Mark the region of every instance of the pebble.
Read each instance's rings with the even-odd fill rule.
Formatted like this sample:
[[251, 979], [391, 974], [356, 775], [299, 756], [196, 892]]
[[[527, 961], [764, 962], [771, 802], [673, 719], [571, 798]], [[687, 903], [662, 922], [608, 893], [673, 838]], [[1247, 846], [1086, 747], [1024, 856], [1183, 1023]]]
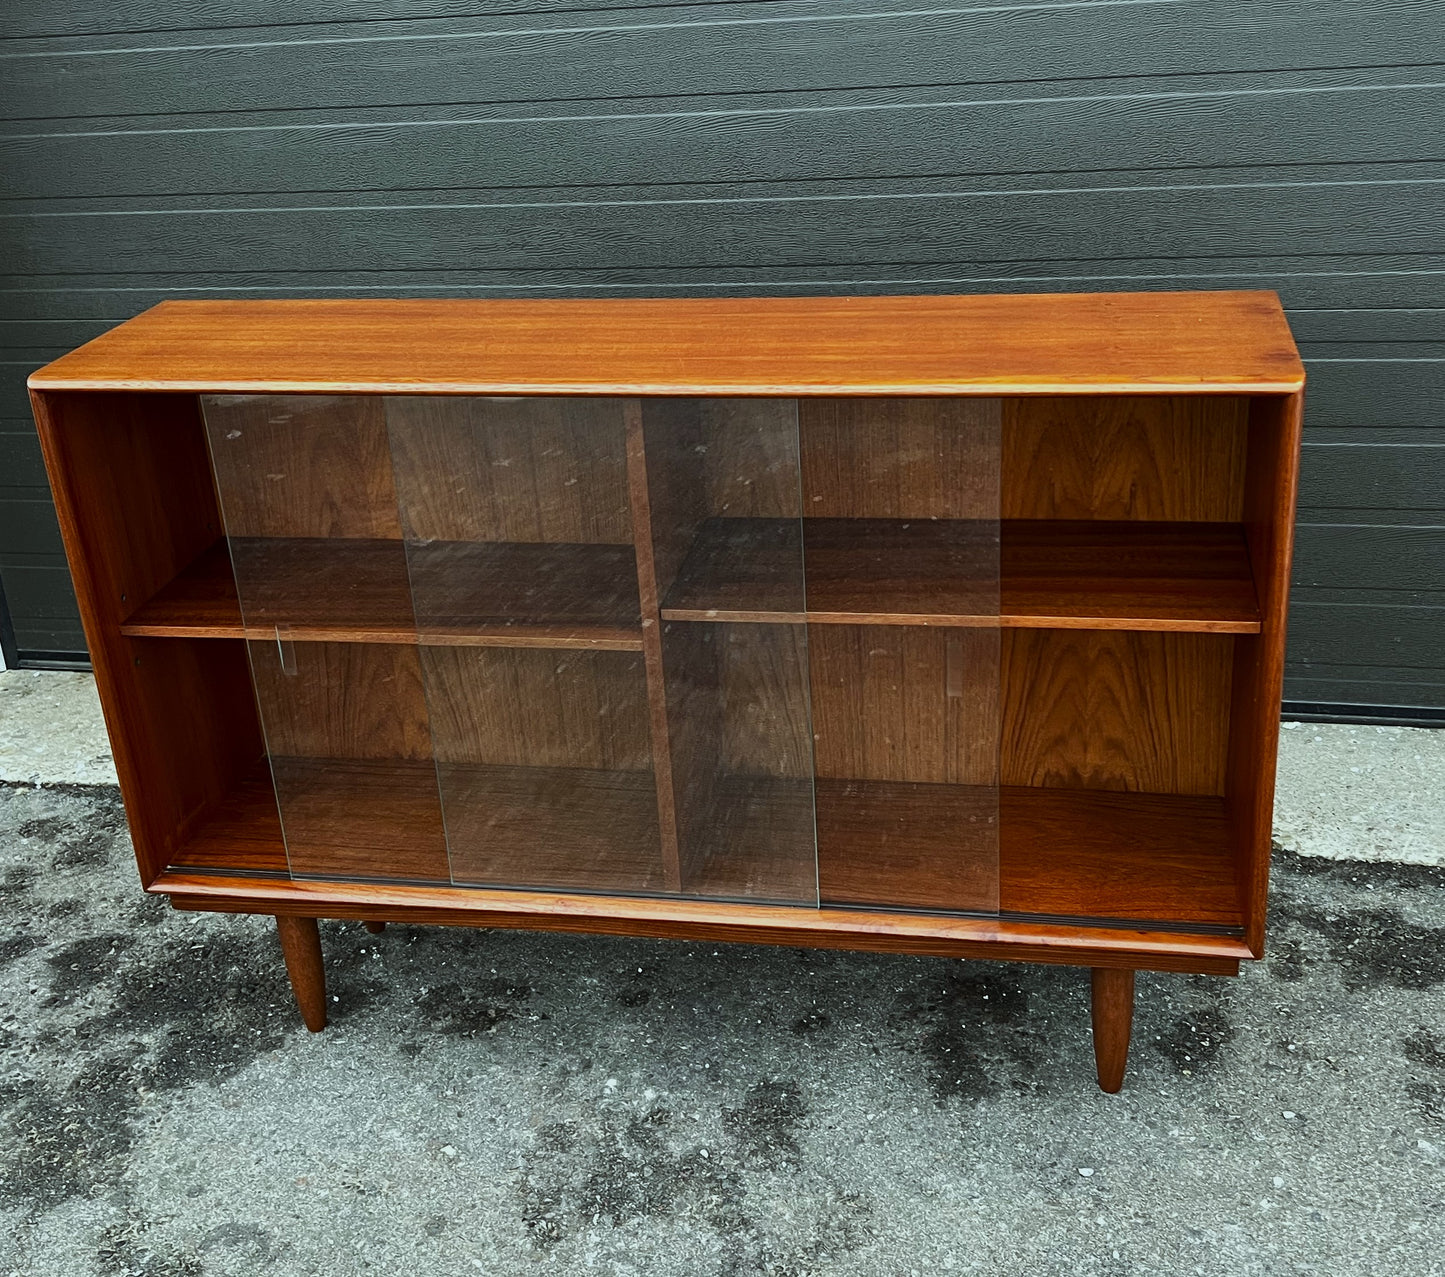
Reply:
[[1089, 1177], [1095, 1174], [1094, 1168], [1090, 1167], [1081, 1167], [1078, 1171], [1079, 1174], [1084, 1177]]

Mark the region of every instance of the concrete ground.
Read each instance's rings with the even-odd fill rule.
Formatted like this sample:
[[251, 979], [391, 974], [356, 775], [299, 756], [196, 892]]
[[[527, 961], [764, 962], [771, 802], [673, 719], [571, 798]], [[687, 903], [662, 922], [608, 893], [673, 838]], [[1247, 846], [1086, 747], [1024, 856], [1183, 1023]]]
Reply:
[[299, 1027], [270, 925], [256, 919], [177, 914], [140, 893], [87, 678], [9, 672], [0, 685], [0, 1274], [572, 1274], [724, 1275], [1083, 1274], [1445, 1274], [1445, 733], [1305, 726], [1284, 734], [1278, 854], [1270, 956], [1235, 980], [1141, 975], [1130, 1077], [1118, 1097], [1093, 1085], [1084, 973], [1067, 969], [554, 935], [323, 924], [334, 1026], [314, 1038]]

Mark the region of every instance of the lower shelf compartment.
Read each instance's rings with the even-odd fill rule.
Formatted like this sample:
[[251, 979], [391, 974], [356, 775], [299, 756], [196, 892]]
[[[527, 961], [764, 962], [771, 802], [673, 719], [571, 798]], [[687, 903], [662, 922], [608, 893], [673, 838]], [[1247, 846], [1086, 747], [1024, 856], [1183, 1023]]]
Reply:
[[[1224, 804], [1221, 798], [1053, 788], [985, 788], [830, 780], [808, 782], [730, 778], [720, 784], [713, 803], [712, 835], [684, 853], [683, 888], [688, 896], [888, 910], [975, 913], [1069, 925], [1237, 935], [1242, 924]], [[433, 763], [364, 763], [353, 760], [288, 760], [288, 825], [293, 843], [289, 866], [269, 771], [263, 766], [215, 806], [173, 858], [171, 869], [240, 876], [305, 877], [525, 887], [647, 895], [665, 890], [651, 773], [550, 768], [444, 767], [450, 856], [427, 812], [427, 801], [438, 807]], [[818, 853], [805, 843], [816, 815]], [[936, 839], [909, 833], [925, 826], [939, 831]]]
[[207, 816], [173, 860], [173, 867], [245, 874], [500, 886], [543, 886], [592, 891], [661, 891], [665, 885], [659, 842], [655, 786], [650, 772], [435, 764], [430, 760], [284, 759], [260, 765]]
[[[924, 910], [997, 912], [1008, 917], [1097, 924], [1142, 923], [1234, 932], [1242, 923], [1222, 798], [1051, 788], [1005, 787], [997, 789], [963, 786], [820, 780], [817, 786], [820, 894], [823, 904], [910, 907]], [[921, 827], [938, 831], [935, 837], [918, 836]]]

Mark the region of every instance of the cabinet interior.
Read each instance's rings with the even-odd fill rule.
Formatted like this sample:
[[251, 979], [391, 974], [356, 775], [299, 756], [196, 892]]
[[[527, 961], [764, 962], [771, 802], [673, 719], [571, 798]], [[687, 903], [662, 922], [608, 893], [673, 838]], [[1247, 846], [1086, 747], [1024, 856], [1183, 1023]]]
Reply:
[[218, 730], [153, 734], [157, 788], [178, 833], [157, 839], [150, 866], [236, 874], [469, 884], [952, 912], [1241, 935], [1256, 851], [1235, 830], [1255, 742], [1242, 712], [1262, 624], [1250, 492], [1264, 489], [1279, 398], [1212, 395], [853, 399], [689, 399], [133, 395], [64, 395], [76, 458], [146, 468], [167, 498], [121, 511], [131, 551], [115, 559], [115, 625], [133, 648], [137, 680], [181, 679], [190, 715]]

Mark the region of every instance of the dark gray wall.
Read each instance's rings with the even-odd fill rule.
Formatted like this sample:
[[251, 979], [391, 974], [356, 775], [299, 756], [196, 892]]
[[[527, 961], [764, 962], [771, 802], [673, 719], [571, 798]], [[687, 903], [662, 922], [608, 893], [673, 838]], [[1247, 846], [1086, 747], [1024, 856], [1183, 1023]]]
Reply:
[[7, 13], [0, 77], [0, 569], [21, 648], [75, 651], [81, 643], [21, 386], [28, 369], [167, 296], [517, 295], [1277, 288], [1285, 299], [1311, 375], [1288, 696], [1300, 700], [1445, 707], [1445, 2], [1437, 0], [1156, 0], [970, 7], [902, 0], [775, 0], [668, 7], [603, 0], [356, 0], [341, 23], [320, 0], [202, 0], [182, 7], [151, 0], [57, 0]]

